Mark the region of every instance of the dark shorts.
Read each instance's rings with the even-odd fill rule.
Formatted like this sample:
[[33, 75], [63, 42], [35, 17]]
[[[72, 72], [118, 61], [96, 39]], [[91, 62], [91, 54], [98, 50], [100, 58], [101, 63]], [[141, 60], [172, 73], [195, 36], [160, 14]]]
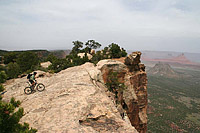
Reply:
[[34, 82], [33, 80], [29, 80], [29, 81], [32, 85]]

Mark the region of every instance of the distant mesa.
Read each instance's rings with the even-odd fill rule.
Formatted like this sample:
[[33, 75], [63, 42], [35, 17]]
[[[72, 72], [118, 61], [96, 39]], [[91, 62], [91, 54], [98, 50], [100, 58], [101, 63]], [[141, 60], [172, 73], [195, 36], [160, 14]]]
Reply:
[[156, 64], [155, 65], [155, 66], [147, 71], [148, 74], [151, 75], [161, 76], [170, 77], [179, 77], [179, 74], [173, 70], [173, 69], [169, 64], [161, 62], [160, 62]]
[[171, 56], [170, 58], [166, 59], [153, 59], [149, 57], [145, 56], [142, 57], [142, 60], [145, 61], [159, 62], [172, 63], [186, 64], [190, 65], [194, 65], [197, 63], [192, 62], [188, 59], [187, 59], [183, 53], [182, 54], [175, 57]]
[[170, 59], [173, 63], [173, 61], [176, 62], [177, 62], [181, 64], [193, 64], [190, 60], [186, 58], [184, 54], [182, 52], [182, 54], [176, 57]]

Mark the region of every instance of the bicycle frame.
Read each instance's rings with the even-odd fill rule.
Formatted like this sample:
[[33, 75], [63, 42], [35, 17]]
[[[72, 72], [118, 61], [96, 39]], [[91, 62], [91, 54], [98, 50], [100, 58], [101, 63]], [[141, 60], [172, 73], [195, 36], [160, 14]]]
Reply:
[[[27, 82], [30, 88], [32, 85], [29, 81], [28, 81]], [[35, 81], [35, 87], [37, 85], [37, 81]]]
[[[28, 85], [26, 88], [25, 86], [24, 93], [28, 95], [31, 94], [31, 93], [36, 91], [37, 90], [37, 91], [41, 92], [41, 91], [45, 90], [45, 88], [44, 84], [40, 83], [36, 83], [38, 82], [36, 80], [34, 86], [32, 86], [32, 85], [29, 81], [28, 83], [27, 81]], [[35, 89], [36, 89], [36, 90], [35, 90]]]
[[26, 82], [30, 88], [31, 85], [29, 81]]

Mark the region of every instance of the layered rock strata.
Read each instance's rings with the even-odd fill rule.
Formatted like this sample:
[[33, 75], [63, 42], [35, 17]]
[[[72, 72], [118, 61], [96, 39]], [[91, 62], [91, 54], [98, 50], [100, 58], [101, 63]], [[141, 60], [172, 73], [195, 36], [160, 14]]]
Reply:
[[103, 80], [105, 84], [110, 80], [109, 77], [110, 73], [117, 73], [117, 78], [119, 83], [120, 83], [126, 86], [122, 88], [118, 87], [115, 91], [114, 100], [116, 104], [116, 105], [119, 109], [121, 116], [127, 115], [132, 125], [133, 126], [141, 133], [143, 133], [147, 131], [147, 116], [146, 112], [147, 108], [147, 75], [145, 71], [145, 65], [140, 63], [140, 59], [141, 53], [139, 52], [135, 52], [126, 57], [124, 63], [121, 63], [117, 61], [110, 60], [106, 60], [100, 61], [97, 65], [101, 71], [102, 73]]

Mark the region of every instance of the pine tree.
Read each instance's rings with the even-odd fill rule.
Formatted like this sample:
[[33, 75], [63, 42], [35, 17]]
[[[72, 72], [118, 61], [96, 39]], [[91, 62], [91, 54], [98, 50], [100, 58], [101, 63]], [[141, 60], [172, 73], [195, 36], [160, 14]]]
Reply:
[[[24, 108], [19, 108], [20, 103], [21, 105], [20, 101], [17, 101], [13, 98], [12, 97], [9, 103], [2, 101], [2, 97], [0, 96], [0, 131], [2, 133], [33, 133], [37, 132], [37, 130], [32, 128], [30, 130], [29, 125], [30, 124], [24, 123], [25, 124], [20, 124], [19, 122], [23, 115], [24, 110], [22, 109]], [[0, 86], [0, 95], [1, 95], [2, 95], [2, 91], [4, 91], [4, 88], [1, 84]]]

